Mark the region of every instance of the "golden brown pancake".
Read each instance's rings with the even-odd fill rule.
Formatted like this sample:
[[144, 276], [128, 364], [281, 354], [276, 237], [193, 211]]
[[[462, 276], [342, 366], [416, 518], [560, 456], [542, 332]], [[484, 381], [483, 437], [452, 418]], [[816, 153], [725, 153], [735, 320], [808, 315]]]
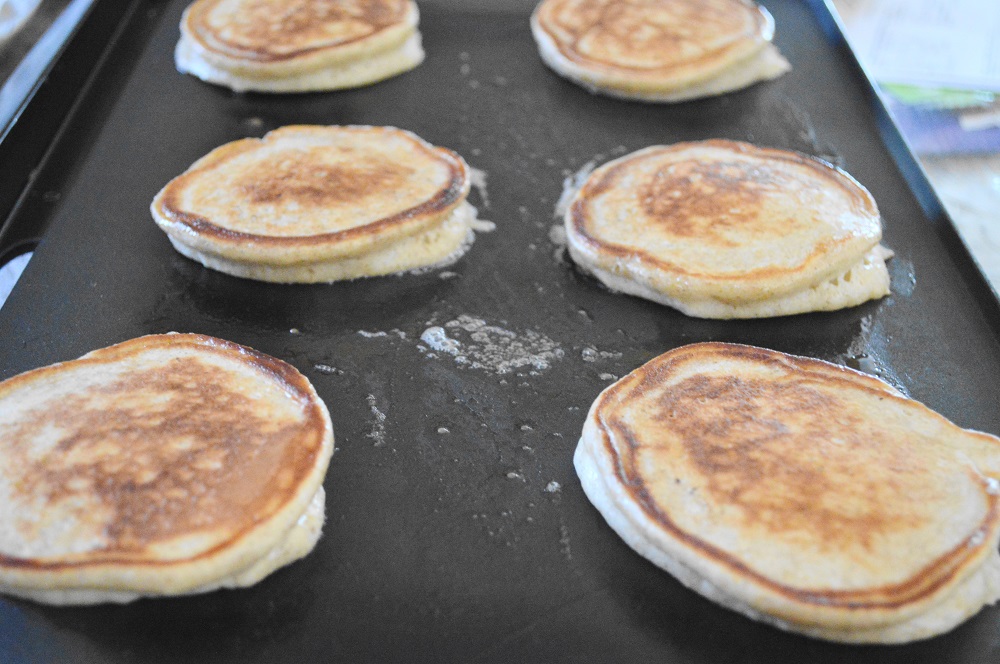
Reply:
[[569, 251], [575, 262], [613, 289], [664, 303], [692, 316], [711, 318], [744, 318], [774, 316], [853, 306], [889, 293], [889, 279], [884, 260], [892, 253], [879, 246], [882, 231], [878, 209], [872, 196], [847, 173], [817, 159], [793, 152], [720, 139], [646, 148], [604, 165], [592, 173], [570, 204], [565, 219]]
[[59, 605], [131, 600], [141, 596], [176, 595], [247, 585], [311, 551], [320, 534], [324, 513], [323, 481], [334, 444], [328, 411], [306, 378], [284, 362], [230, 342], [193, 333], [145, 336], [93, 352], [79, 359], [30, 371], [0, 383], [0, 501], [0, 592]]
[[747, 346], [705, 342], [678, 348], [652, 360], [604, 391], [590, 409], [574, 461], [586, 494], [616, 532], [637, 552], [674, 575], [686, 586], [727, 607], [780, 628], [836, 641], [886, 643], [926, 638], [948, 630], [1000, 596], [1000, 438], [963, 429], [873, 377], [828, 363]]
[[596, 92], [621, 97], [651, 101], [672, 102], [720, 94], [779, 76], [791, 68], [771, 43], [775, 23], [767, 10], [748, 0], [543, 0], [532, 16], [532, 30], [543, 60], [559, 74]]
[[317, 0], [198, 0], [185, 10], [181, 23], [181, 37], [174, 57], [181, 73], [190, 73], [206, 81], [223, 85], [238, 91], [296, 92], [357, 87], [385, 79], [416, 67], [424, 57], [417, 28], [418, 10], [413, 0], [351, 0], [336, 2]]
[[207, 266], [237, 276], [275, 282], [327, 282], [444, 265], [456, 260], [474, 240], [475, 209], [465, 201], [470, 187], [469, 171], [463, 159], [450, 150], [434, 147], [409, 132], [389, 127], [343, 126], [287, 126], [268, 133], [263, 139], [244, 139], [217, 148], [165, 186], [152, 201], [151, 214], [179, 252]]

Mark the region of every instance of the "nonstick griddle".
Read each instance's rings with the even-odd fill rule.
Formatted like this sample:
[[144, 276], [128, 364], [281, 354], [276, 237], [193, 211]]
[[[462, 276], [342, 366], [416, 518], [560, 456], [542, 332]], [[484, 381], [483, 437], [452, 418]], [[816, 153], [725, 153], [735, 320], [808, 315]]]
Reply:
[[[185, 0], [121, 3], [99, 0], [76, 40], [98, 26], [112, 37], [37, 169], [20, 174], [28, 184], [7, 224], [20, 236], [47, 229], [21, 281], [0, 313], [0, 378], [144, 334], [170, 331], [201, 332], [245, 344], [294, 364], [312, 380], [334, 417], [337, 450], [327, 478], [327, 525], [315, 552], [249, 589], [104, 607], [57, 608], [0, 598], [0, 661], [89, 662], [459, 661], [856, 662], [1000, 662], [1000, 609], [988, 608], [948, 635], [901, 647], [851, 647], [791, 635], [744, 618], [696, 595], [627, 548], [586, 501], [572, 467], [571, 457], [589, 404], [611, 381], [670, 348], [704, 339], [747, 343], [846, 364], [878, 375], [961, 425], [1000, 434], [995, 378], [1000, 375], [997, 304], [849, 50], [826, 5], [792, 0], [766, 1], [777, 22], [777, 44], [795, 68], [784, 78], [722, 97], [662, 107], [593, 96], [549, 71], [538, 58], [527, 24], [533, 2], [422, 2], [421, 28], [428, 59], [415, 71], [361, 90], [299, 95], [236, 94], [175, 72], [172, 57]], [[598, 163], [649, 145], [715, 137], [736, 139], [818, 155], [843, 167], [870, 189], [882, 210], [892, 278], [892, 296], [845, 311], [754, 321], [701, 321], [643, 300], [612, 293], [574, 269], [550, 231], [565, 179]], [[485, 177], [471, 199], [498, 229], [479, 236], [469, 253], [448, 269], [327, 285], [273, 285], [228, 277], [179, 256], [150, 219], [148, 203], [163, 184], [221, 143], [295, 123], [395, 125], [459, 152]], [[429, 348], [420, 335], [436, 325], [479, 354], [480, 368]], [[505, 364], [504, 338], [521, 343], [533, 362]], [[483, 325], [491, 344], [473, 340], [471, 329]], [[24, 123], [41, 112], [28, 107]]]

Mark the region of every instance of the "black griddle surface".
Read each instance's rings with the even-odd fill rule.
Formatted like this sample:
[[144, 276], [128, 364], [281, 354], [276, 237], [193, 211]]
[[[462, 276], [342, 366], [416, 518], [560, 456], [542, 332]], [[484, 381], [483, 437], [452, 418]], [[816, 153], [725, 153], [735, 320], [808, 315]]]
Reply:
[[[310, 378], [332, 412], [338, 446], [327, 479], [327, 525], [315, 552], [248, 589], [112, 606], [57, 608], [0, 598], [0, 661], [95, 662], [444, 661], [881, 662], [1000, 662], [1000, 609], [988, 608], [946, 636], [902, 647], [849, 647], [801, 637], [758, 624], [704, 600], [628, 549], [588, 503], [572, 470], [572, 455], [587, 409], [609, 380], [678, 345], [709, 340], [747, 343], [852, 365], [877, 374], [961, 425], [1000, 434], [995, 384], [1000, 368], [995, 302], [983, 297], [982, 280], [938, 209], [900, 173], [914, 169], [823, 5], [771, 0], [779, 47], [795, 68], [783, 78], [726, 96], [671, 106], [643, 105], [594, 96], [550, 72], [538, 58], [526, 21], [533, 3], [423, 2], [421, 25], [428, 60], [413, 72], [361, 90], [296, 96], [236, 94], [175, 72], [172, 58], [183, 1], [139, 3], [17, 214], [49, 222], [49, 230], [0, 317], [0, 378], [144, 334], [170, 331], [201, 332], [245, 344], [292, 363]], [[725, 137], [819, 155], [842, 166], [872, 191], [884, 215], [885, 243], [894, 250], [891, 297], [846, 311], [755, 321], [702, 321], [639, 299], [613, 294], [573, 269], [549, 235], [565, 178], [585, 167], [652, 144]], [[440, 271], [327, 285], [285, 286], [242, 280], [211, 271], [178, 255], [149, 217], [148, 204], [161, 186], [217, 145], [293, 123], [394, 125], [457, 151], [486, 175], [486, 195], [472, 193], [482, 218], [497, 222], [442, 279]], [[554, 341], [565, 354], [546, 369], [505, 374], [457, 365], [450, 356], [431, 357], [419, 347], [422, 331], [465, 315], [527, 337], [531, 331]], [[607, 352], [586, 362], [584, 348]]]

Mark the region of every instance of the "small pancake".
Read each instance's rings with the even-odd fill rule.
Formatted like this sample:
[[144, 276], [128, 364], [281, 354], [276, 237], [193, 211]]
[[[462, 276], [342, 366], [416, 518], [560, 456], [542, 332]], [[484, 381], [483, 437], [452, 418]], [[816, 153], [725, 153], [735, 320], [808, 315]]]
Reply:
[[469, 168], [455, 152], [431, 145], [409, 132], [389, 127], [339, 126], [287, 126], [268, 133], [263, 139], [244, 139], [218, 147], [162, 188], [151, 205], [152, 216], [179, 252], [211, 268], [240, 277], [277, 282], [328, 282], [444, 265], [455, 261], [473, 243], [476, 211], [466, 200], [470, 187]]
[[655, 102], [674, 102], [715, 95], [743, 88], [759, 81], [776, 78], [791, 68], [773, 45], [774, 22], [767, 10], [747, 0], [544, 0], [532, 15], [531, 27], [542, 58], [557, 73], [595, 92], [613, 96]]
[[735, 611], [787, 630], [836, 641], [864, 643], [894, 643], [926, 638], [949, 630], [1000, 596], [1000, 438], [961, 428], [873, 377], [828, 363], [746, 346], [706, 342], [678, 348], [650, 361], [605, 390], [590, 409], [574, 459], [586, 495], [612, 527], [637, 552], [678, 578], [685, 586]]
[[420, 16], [413, 0], [353, 0], [349, 2], [324, 2], [317, 0], [197, 0], [185, 10], [181, 23], [181, 36], [175, 52], [177, 70], [238, 91], [300, 92], [358, 87], [379, 81], [412, 69], [421, 63], [424, 57], [417, 25]]
[[603, 165], [589, 176], [570, 204], [565, 219], [569, 252], [576, 263], [613, 289], [665, 304], [692, 316], [707, 318], [751, 318], [840, 309], [889, 294], [889, 276], [884, 262], [892, 253], [879, 245], [882, 230], [878, 208], [868, 191], [843, 171], [817, 159], [793, 152], [720, 139], [647, 148]]
[[307, 379], [287, 363], [230, 342], [196, 334], [168, 334], [142, 337], [93, 352], [75, 360], [30, 371], [0, 383], [0, 499], [0, 592], [52, 604], [83, 604], [132, 601], [138, 597], [200, 593], [223, 587], [247, 586], [313, 550], [324, 520], [323, 482], [334, 444], [328, 411]]

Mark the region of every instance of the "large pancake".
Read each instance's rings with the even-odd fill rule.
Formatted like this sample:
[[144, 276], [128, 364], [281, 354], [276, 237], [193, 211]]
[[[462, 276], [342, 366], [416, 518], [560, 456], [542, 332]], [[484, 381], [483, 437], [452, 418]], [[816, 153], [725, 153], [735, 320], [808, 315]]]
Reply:
[[415, 68], [424, 58], [417, 26], [419, 17], [416, 5], [410, 0], [356, 0], [345, 2], [323, 2], [315, 0], [197, 0], [185, 10], [181, 23], [181, 35], [175, 54], [178, 69], [213, 83], [225, 85], [238, 91], [291, 92], [348, 88], [369, 84]]
[[667, 304], [689, 315], [710, 318], [743, 318], [782, 315], [852, 306], [888, 293], [889, 279], [884, 262], [889, 252], [879, 246], [882, 231], [878, 209], [872, 196], [847, 173], [817, 159], [793, 152], [720, 139], [646, 148], [604, 165], [592, 173], [568, 207], [565, 222], [570, 252], [576, 263], [612, 288]]
[[456, 259], [471, 244], [475, 210], [465, 202], [470, 188], [469, 170], [462, 158], [450, 150], [434, 147], [409, 132], [389, 127], [341, 126], [288, 126], [270, 132], [262, 139], [244, 139], [218, 147], [165, 186], [154, 199], [150, 212], [178, 251], [215, 269], [242, 277], [281, 282], [317, 282], [385, 274], [447, 263]]
[[79, 359], [30, 371], [0, 384], [0, 503], [0, 592], [57, 604], [132, 600], [140, 596], [177, 595], [252, 584], [275, 569], [305, 555], [314, 547], [323, 522], [324, 504], [322, 484], [333, 449], [332, 428], [327, 410], [305, 377], [284, 362], [230, 342], [191, 333], [146, 336], [93, 352]]
[[775, 23], [767, 10], [747, 0], [544, 0], [532, 15], [532, 30], [543, 60], [558, 73], [597, 92], [629, 98], [670, 102], [724, 93], [784, 74], [791, 67], [771, 43]]
[[856, 642], [899, 642], [925, 638], [948, 630], [1000, 596], [1000, 497], [1000, 438], [962, 429], [873, 377], [827, 363], [747, 346], [707, 343], [678, 348], [650, 361], [601, 393], [589, 412], [574, 461], [585, 492], [615, 531], [635, 550], [701, 594], [741, 613], [785, 629], [833, 640]]

